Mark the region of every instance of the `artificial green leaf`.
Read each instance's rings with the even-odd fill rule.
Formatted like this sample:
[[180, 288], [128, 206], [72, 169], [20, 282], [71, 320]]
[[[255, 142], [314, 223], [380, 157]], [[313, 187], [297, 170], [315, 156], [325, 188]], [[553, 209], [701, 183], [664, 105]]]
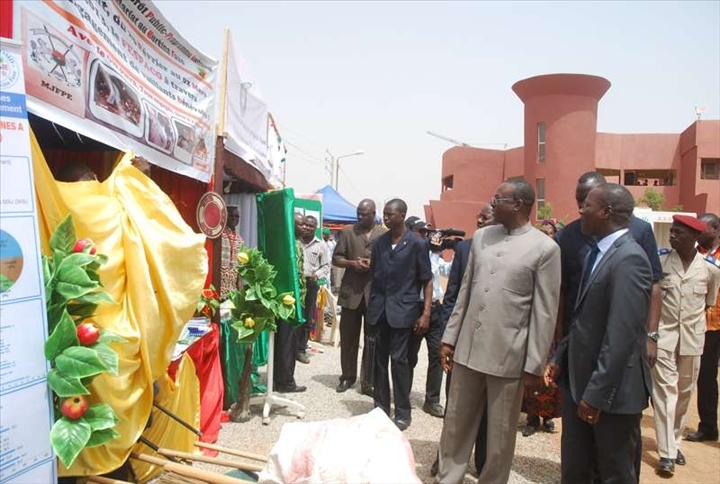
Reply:
[[114, 305], [115, 301], [107, 292], [103, 291], [96, 291], [94, 292], [89, 292], [77, 298], [75, 302], [81, 303], [94, 304], [109, 303]]
[[108, 369], [107, 371], [111, 372], [114, 376], [118, 374], [118, 354], [111, 348], [107, 344], [101, 343], [97, 343], [92, 346], [92, 349], [96, 350], [99, 357]]
[[95, 431], [113, 428], [119, 420], [116, 416], [114, 410], [107, 403], [101, 403], [90, 406], [83, 415], [83, 419], [88, 423], [93, 431]]
[[98, 446], [115, 439], [120, 435], [118, 432], [111, 428], [105, 429], [93, 431], [90, 438], [86, 444], [86, 448], [94, 447]]
[[75, 318], [76, 323], [80, 323], [85, 319], [93, 316], [99, 304], [83, 303], [78, 303], [74, 301], [69, 302], [67, 306], [67, 312]]
[[51, 444], [55, 452], [65, 466], [70, 467], [89, 440], [92, 433], [90, 425], [82, 418], [75, 420], [71, 420], [66, 417], [63, 417], [56, 421], [51, 430], [50, 435]]
[[67, 311], [63, 311], [61, 315], [59, 323], [55, 326], [52, 332], [44, 344], [44, 350], [46, 359], [53, 360], [68, 347], [75, 346], [79, 344], [76, 327], [74, 322]]
[[48, 372], [47, 379], [48, 385], [54, 393], [58, 395], [59, 398], [69, 397], [77, 395], [86, 395], [91, 393], [89, 391], [79, 378], [71, 378], [66, 376], [54, 369], [53, 369]]
[[286, 320], [288, 320], [292, 318], [295, 312], [295, 310], [294, 306], [290, 306], [283, 304], [281, 304], [278, 309], [278, 315], [281, 319]]
[[65, 312], [65, 303], [63, 302], [58, 303], [51, 300], [48, 304], [47, 308], [48, 328], [51, 333], [53, 332], [56, 326], [62, 319]]
[[82, 378], [96, 375], [109, 369], [100, 358], [97, 351], [92, 348], [78, 346], [74, 346], [66, 349], [62, 354], [58, 355], [55, 361], [57, 370], [70, 377]]
[[68, 253], [72, 252], [73, 247], [76, 241], [76, 236], [72, 218], [69, 214], [56, 228], [50, 239], [50, 246], [54, 252], [61, 252]]
[[61, 295], [67, 299], [73, 299], [78, 298], [94, 290], [97, 286], [97, 282], [90, 281], [94, 286], [84, 286], [70, 283], [62, 282], [58, 282], [56, 287], [56, 291]]
[[74, 266], [83, 267], [95, 261], [95, 256], [89, 254], [89, 253], [82, 252], [80, 253], [73, 253], [64, 258], [60, 264], [58, 271], [66, 266]]
[[236, 327], [236, 328], [238, 332], [238, 340], [241, 341], [254, 334], [254, 330], [251, 328], [247, 328], [243, 326], [238, 326], [240, 327]]
[[101, 329], [99, 338], [97, 343], [105, 343], [105, 344], [113, 342], [118, 342], [125, 343], [128, 341], [122, 337], [114, 332], [103, 329]]
[[51, 280], [52, 278], [52, 272], [50, 267], [50, 263], [49, 259], [45, 256], [43, 254], [42, 259], [43, 275], [43, 279], [47, 285]]
[[247, 289], [245, 293], [245, 300], [248, 301], [254, 301], [258, 299], [258, 296], [256, 286], [252, 285], [250, 285]]
[[259, 280], [266, 280], [268, 277], [270, 273], [270, 266], [266, 264], [265, 265], [261, 265], [256, 268], [255, 271], [256, 278]]

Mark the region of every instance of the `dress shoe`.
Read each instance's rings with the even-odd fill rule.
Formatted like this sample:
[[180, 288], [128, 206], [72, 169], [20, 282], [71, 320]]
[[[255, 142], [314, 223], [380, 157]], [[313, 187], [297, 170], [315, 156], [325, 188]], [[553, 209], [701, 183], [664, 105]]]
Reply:
[[411, 420], [410, 419], [404, 420], [406, 419], [395, 419], [394, 423], [399, 430], [403, 431], [407, 429], [410, 425], [411, 424]]
[[552, 419], [548, 419], [544, 421], [543, 426], [545, 432], [549, 433], [553, 433], [555, 429], [555, 424]]
[[443, 418], [445, 412], [444, 408], [441, 404], [437, 403], [433, 403], [425, 402], [422, 408], [424, 412], [425, 412], [435, 417]]
[[282, 385], [276, 387], [276, 391], [279, 393], [296, 393], [305, 392], [307, 388], [306, 387], [306, 386], [297, 385], [289, 386], [282, 386]]
[[361, 386], [361, 394], [368, 396], [372, 398], [374, 397], [374, 388], [371, 386]]
[[662, 476], [670, 477], [674, 475], [675, 469], [674, 463], [673, 463], [672, 459], [664, 458], [660, 458], [658, 463], [657, 472], [659, 474]]
[[685, 457], [680, 450], [678, 450], [676, 459], [675, 460], [675, 464], [678, 465], [682, 466], [686, 465], [686, 459]]
[[521, 433], [523, 437], [527, 437], [533, 435], [538, 429], [539, 428], [531, 425], [527, 425], [522, 428]]
[[710, 433], [702, 430], [698, 430], [697, 432], [690, 433], [685, 436], [685, 440], [693, 442], [712, 441], [718, 441], [718, 432]]
[[341, 380], [339, 384], [336, 388], [336, 392], [341, 393], [342, 393], [348, 390], [354, 383], [354, 381], [350, 380]]
[[304, 364], [309, 364], [310, 362], [310, 360], [306, 353], [297, 353], [296, 357], [296, 361], [297, 361]]

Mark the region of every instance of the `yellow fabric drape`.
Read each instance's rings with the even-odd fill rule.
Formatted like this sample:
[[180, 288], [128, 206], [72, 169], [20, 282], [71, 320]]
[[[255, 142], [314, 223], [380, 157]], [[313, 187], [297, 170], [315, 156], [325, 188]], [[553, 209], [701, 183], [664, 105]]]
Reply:
[[117, 304], [101, 304], [94, 319], [98, 325], [122, 336], [128, 343], [114, 345], [119, 354], [119, 376], [105, 374], [96, 378], [91, 387], [90, 403], [105, 402], [112, 406], [120, 419], [116, 427], [120, 437], [102, 446], [84, 450], [69, 470], [59, 463], [59, 475], [94, 475], [108, 472], [122, 465], [145, 427], [151, 410], [153, 394], [151, 382], [163, 379], [175, 344], [186, 321], [192, 316], [206, 279], [208, 263], [204, 236], [196, 233], [186, 224], [171, 201], [154, 182], [130, 164], [131, 154], [127, 153], [105, 182], [90, 181], [71, 183], [55, 182], [35, 137], [31, 132], [31, 142], [41, 245], [44, 253], [49, 254], [49, 238], [56, 226], [70, 213], [73, 217], [78, 238], [89, 237], [95, 241], [99, 252], [107, 255], [110, 261], [100, 269], [101, 282]]

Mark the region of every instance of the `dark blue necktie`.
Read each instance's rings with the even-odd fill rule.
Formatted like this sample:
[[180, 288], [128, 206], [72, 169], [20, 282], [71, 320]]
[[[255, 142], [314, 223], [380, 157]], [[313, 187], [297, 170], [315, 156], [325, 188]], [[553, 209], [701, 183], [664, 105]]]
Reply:
[[581, 283], [581, 289], [584, 289], [587, 282], [590, 276], [600, 251], [599, 247], [595, 242], [586, 262]]

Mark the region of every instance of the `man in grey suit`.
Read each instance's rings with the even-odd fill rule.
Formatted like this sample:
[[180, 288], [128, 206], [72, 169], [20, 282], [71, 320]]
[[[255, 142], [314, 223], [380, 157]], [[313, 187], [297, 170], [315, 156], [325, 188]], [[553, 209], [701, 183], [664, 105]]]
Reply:
[[625, 187], [615, 184], [604, 184], [590, 191], [580, 211], [582, 232], [595, 238], [597, 243], [586, 259], [569, 334], [560, 343], [553, 362], [547, 366], [545, 374], [546, 383], [560, 383], [565, 388], [563, 406], [563, 426], [561, 450], [562, 483], [580, 484], [593, 482], [592, 469], [597, 467], [602, 483], [637, 483], [637, 474], [634, 463], [640, 431], [640, 420], [651, 393], [651, 378], [647, 360], [647, 317], [650, 306], [652, 279], [652, 270], [645, 252], [628, 231], [634, 204], [633, 196]]
[[486, 462], [479, 477], [478, 483], [498, 484], [508, 480], [514, 453], [517, 426], [524, 386], [530, 389], [538, 388], [554, 332], [559, 299], [561, 265], [559, 248], [554, 241], [532, 226], [529, 218], [535, 199], [534, 189], [525, 180], [514, 180], [499, 185], [491, 202], [495, 224], [475, 232], [460, 290], [442, 340], [441, 361], [445, 370], [452, 373], [449, 396], [440, 444], [440, 456], [437, 480], [441, 483], [462, 483], [480, 422], [486, 407], [488, 420]]

